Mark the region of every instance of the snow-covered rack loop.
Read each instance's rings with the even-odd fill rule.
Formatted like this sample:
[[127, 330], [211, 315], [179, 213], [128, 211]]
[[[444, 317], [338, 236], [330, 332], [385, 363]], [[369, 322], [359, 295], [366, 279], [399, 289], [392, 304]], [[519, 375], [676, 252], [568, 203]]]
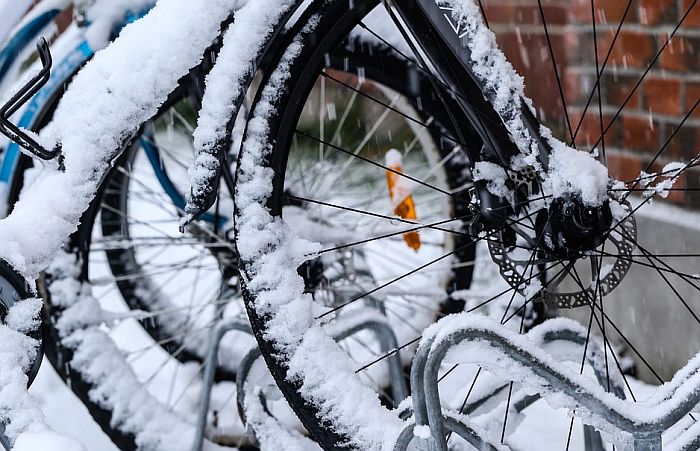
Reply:
[[[519, 383], [531, 392], [537, 393], [553, 406], [567, 408], [575, 415], [581, 417], [585, 424], [593, 426], [621, 446], [630, 446], [633, 451], [661, 450], [661, 437], [663, 433], [692, 411], [700, 400], [700, 355], [691, 360], [670, 382], [656, 389], [655, 393], [645, 401], [632, 404], [621, 399], [623, 392], [621, 385], [613, 383], [612, 394], [588, 378], [572, 371], [551, 354], [541, 349], [543, 342], [560, 339], [580, 342], [586, 331], [578, 324], [566, 319], [552, 320], [533, 330], [530, 337], [517, 334], [504, 328], [498, 323], [484, 316], [464, 313], [445, 318], [425, 332], [414, 361], [411, 373], [415, 422], [415, 428], [429, 426], [430, 435], [425, 437], [436, 450], [446, 450], [445, 429], [453, 427], [444, 422], [436, 380], [440, 364], [451, 349], [459, 345], [459, 361], [476, 364], [504, 379]], [[678, 440], [683, 440], [675, 449], [689, 450], [700, 442], [697, 429], [689, 428]], [[600, 384], [605, 376], [593, 362]], [[490, 443], [482, 434], [477, 438], [484, 443]], [[466, 424], [462, 427], [471, 430]]]

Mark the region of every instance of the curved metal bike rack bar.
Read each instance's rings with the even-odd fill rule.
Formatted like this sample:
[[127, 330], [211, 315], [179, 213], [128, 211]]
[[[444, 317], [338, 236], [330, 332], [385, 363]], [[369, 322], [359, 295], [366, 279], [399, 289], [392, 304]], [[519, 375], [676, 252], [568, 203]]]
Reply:
[[389, 367], [392, 395], [396, 405], [397, 405], [410, 394], [404, 377], [400, 354], [398, 351], [398, 342], [392, 329], [385, 320], [385, 316], [379, 311], [369, 314], [364, 309], [355, 317], [349, 316], [336, 323], [333, 328], [332, 336], [337, 341], [343, 340], [362, 331], [367, 330], [373, 332], [379, 341], [381, 354], [386, 354], [395, 351], [386, 359]]
[[215, 373], [218, 362], [218, 353], [220, 342], [224, 335], [230, 331], [236, 330], [253, 335], [248, 323], [238, 318], [229, 318], [221, 320], [210, 330], [208, 351], [206, 356], [202, 390], [200, 396], [199, 413], [196, 428], [196, 434], [194, 443], [192, 447], [193, 451], [201, 451], [203, 447], [207, 417], [210, 401], [211, 391], [213, 386]]
[[[537, 381], [532, 384], [550, 392], [555, 392], [566, 395], [572, 400], [572, 404], [610, 425], [614, 430], [631, 435], [632, 450], [637, 451], [661, 450], [661, 434], [691, 411], [700, 400], [700, 359], [694, 359], [666, 386], [660, 396], [648, 403], [635, 405], [636, 415], [625, 415], [626, 402], [583, 382], [579, 375], [555, 366], [545, 353], [529, 346], [523, 347], [516, 342], [523, 337], [490, 324], [488, 318], [483, 318], [485, 325], [470, 321], [463, 327], [454, 327], [454, 322], [443, 332], [438, 332], [421, 343], [415, 357], [411, 375], [415, 424], [430, 426], [430, 445], [433, 450], [446, 451], [447, 447], [445, 439], [447, 429], [441, 409], [438, 388], [436, 382], [441, 362], [451, 348], [464, 342], [483, 341], [508, 360], [528, 370]], [[489, 366], [489, 356], [480, 355], [469, 358], [470, 362], [484, 365], [499, 376], [507, 380], [515, 378], [512, 374], [493, 365]], [[580, 341], [570, 330], [548, 335], [550, 339], [565, 339]], [[599, 383], [602, 376], [599, 369], [596, 373]], [[621, 386], [613, 389], [619, 397]]]

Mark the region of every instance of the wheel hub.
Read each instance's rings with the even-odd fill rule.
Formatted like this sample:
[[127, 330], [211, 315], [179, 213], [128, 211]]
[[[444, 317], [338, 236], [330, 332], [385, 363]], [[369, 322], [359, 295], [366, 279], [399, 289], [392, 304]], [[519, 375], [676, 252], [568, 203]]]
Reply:
[[[531, 284], [541, 282], [533, 277], [533, 265], [557, 267], [551, 271], [558, 275], [541, 286], [535, 299], [557, 308], [576, 308], [590, 305], [592, 299], [608, 295], [620, 284], [630, 268], [637, 235], [637, 230], [633, 210], [627, 201], [619, 203], [621, 216], [614, 219], [608, 202], [597, 208], [586, 207], [579, 201], [568, 199], [558, 199], [537, 214], [534, 233], [526, 240], [517, 240], [524, 235], [523, 231], [516, 232], [515, 226], [503, 228], [487, 238], [491, 258], [498, 266], [502, 277], [516, 291], [528, 298], [533, 294]], [[589, 280], [577, 279], [578, 290], [570, 291], [560, 285], [566, 276], [571, 277], [573, 265], [578, 261], [587, 261], [593, 266], [591, 272], [594, 276]], [[603, 254], [607, 256], [607, 262], [602, 261]]]
[[538, 213], [535, 225], [539, 236], [542, 237], [540, 245], [547, 255], [556, 259], [570, 260], [580, 258], [590, 251], [600, 246], [605, 240], [613, 221], [611, 210], [607, 201], [599, 207], [586, 206], [579, 198], [562, 198], [554, 200], [549, 208]]

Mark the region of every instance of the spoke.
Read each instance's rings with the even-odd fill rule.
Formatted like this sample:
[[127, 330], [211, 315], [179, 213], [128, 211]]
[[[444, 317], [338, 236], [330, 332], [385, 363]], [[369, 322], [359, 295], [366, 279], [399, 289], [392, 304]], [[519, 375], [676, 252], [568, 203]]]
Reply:
[[361, 367], [355, 371], [356, 374], [366, 370], [366, 369], [383, 360], [399, 352], [409, 346], [413, 344], [418, 342], [422, 337], [422, 335], [420, 335], [392, 350], [388, 352], [376, 359], [372, 361]]
[[[548, 226], [551, 219], [551, 212], [548, 217], [547, 221], [544, 227], [542, 228], [543, 232], [538, 237], [536, 242], [533, 247], [531, 254], [517, 283], [516, 286], [521, 286], [524, 282], [528, 269], [532, 267], [534, 259], [537, 254], [539, 245], [544, 235], [544, 231]], [[514, 290], [512, 295], [506, 308], [501, 319], [501, 324], [505, 324], [505, 319], [518, 291]], [[524, 321], [524, 318], [527, 312], [523, 311], [522, 317]], [[530, 277], [532, 277], [532, 271], [530, 271]], [[528, 298], [524, 300], [527, 302]], [[523, 308], [526, 306], [523, 304]]]
[[[557, 279], [560, 275], [564, 274], [568, 267], [570, 267], [573, 263], [567, 265], [563, 265], [561, 261], [555, 263], [549, 267], [544, 269], [533, 276], [532, 276], [527, 280], [532, 280], [541, 276], [546, 275], [547, 271], [552, 269], [561, 264], [563, 266], [552, 278], [552, 280], [544, 284], [543, 288], [547, 288], [550, 286], [556, 286], [556, 283]], [[522, 311], [524, 312], [526, 306], [530, 304], [535, 298], [530, 299], [525, 301], [523, 305], [516, 310], [506, 319], [504, 323], [508, 322]], [[505, 293], [500, 293], [497, 297], [503, 294]], [[480, 307], [480, 305], [476, 307]]]
[[[652, 159], [647, 165], [643, 172], [645, 173], [649, 171], [653, 164], [654, 164], [676, 135], [693, 113], [700, 103], [700, 96], [695, 102], [691, 108], [682, 119], [678, 126], [674, 128], [672, 133], [662, 146], [656, 153]], [[636, 188], [638, 182], [635, 182], [632, 189]], [[681, 174], [680, 173], [684, 170], [688, 168], [683, 168], [676, 176]], [[626, 199], [629, 194], [625, 196], [625, 200]], [[669, 191], [674, 190], [672, 187]]]
[[488, 20], [486, 15], [485, 10], [482, 3], [482, 0], [478, 0], [479, 7], [482, 15], [482, 17], [487, 28], [490, 28]]
[[[590, 305], [592, 313], [598, 327], [602, 330], [602, 325], [595, 312], [594, 308], [600, 309], [603, 320], [607, 319], [625, 341], [629, 344], [632, 349], [636, 350], [616, 326], [607, 316], [601, 308], [587, 292], [574, 266], [572, 268], [573, 274], [570, 270], [569, 273], [574, 281], [581, 289], [585, 293]], [[609, 341], [603, 343], [610, 351], [626, 386], [634, 402], [638, 402], [628, 381], [626, 376], [623, 371], [620, 363], [611, 345]], [[638, 354], [642, 360], [646, 362], [642, 356]], [[653, 371], [653, 368], [649, 367]]]
[[513, 387], [513, 382], [510, 382], [506, 407], [504, 420], [501, 435], [501, 443], [503, 444], [505, 439], [505, 435], [509, 411], [511, 402], [512, 391]]
[[[638, 242], [628, 235], [624, 229], [621, 229], [622, 233], [626, 235], [642, 252], [645, 256], [647, 260], [653, 267], [666, 284], [695, 320], [700, 325], [700, 319], [680, 293], [677, 290], [664, 274], [653, 262], [650, 257], [651, 253], [644, 248]], [[677, 275], [687, 281], [681, 274], [674, 270], [671, 270]], [[691, 283], [696, 289], [700, 290], [700, 288]], [[665, 266], [669, 266], [664, 263]]]
[[[595, 12], [594, 0], [590, 0], [592, 20], [595, 61], [596, 73], [596, 78], [600, 80], [601, 76], [599, 65], [597, 33], [596, 22], [597, 22]], [[600, 83], [597, 84], [597, 89], [599, 120], [599, 124], [602, 141], [601, 148], [602, 152], [600, 157], [604, 165], [606, 160], [605, 137], [603, 125], [602, 104], [602, 100]], [[574, 142], [573, 138], [571, 142]], [[593, 148], [592, 151], [596, 148]]]
[[680, 175], [683, 172], [695, 167], [700, 166], [700, 153], [692, 158], [690, 162], [685, 165], [680, 171], [676, 169], [671, 169], [657, 173], [653, 174], [640, 175], [638, 178], [628, 181], [622, 182], [627, 185], [640, 182], [644, 180], [653, 179], [659, 176], [667, 175], [672, 173]]
[[692, 2], [680, 20], [669, 35], [652, 60], [644, 71], [639, 79], [633, 88], [629, 93], [613, 117], [608, 124], [599, 138], [593, 146], [593, 148], [598, 146], [606, 133], [607, 133], [621, 113], [624, 108], [632, 98], [634, 94], [642, 83], [665, 49], [686, 18], [690, 13], [698, 0], [693, 0]]
[[[618, 189], [608, 189], [609, 192], [645, 192], [649, 191], [649, 188], [635, 188], [631, 189], [623, 188]], [[667, 192], [665, 191], [671, 192], [675, 191], [686, 192], [691, 192], [700, 191], [700, 188], [665, 188], [661, 191]]]
[[566, 446], [565, 451], [569, 451], [570, 444], [572, 435], [574, 421], [574, 417], [572, 417], [570, 421], [569, 429], [568, 434]]
[[298, 200], [304, 202], [312, 203], [328, 207], [349, 211], [360, 214], [379, 218], [394, 222], [399, 222], [408, 224], [421, 226], [427, 228], [437, 230], [447, 233], [470, 237], [469, 233], [460, 232], [453, 230], [429, 225], [431, 224], [422, 224], [396, 216], [390, 216], [372, 212], [346, 207], [325, 202], [301, 197], [287, 194], [287, 198]]
[[322, 140], [307, 133], [297, 129], [296, 133], [315, 141], [322, 142], [327, 146], [356, 158], [387, 171], [439, 192], [444, 194], [457, 200], [464, 203], [469, 203], [469, 201], [462, 198], [462, 197], [413, 177], [399, 171], [360, 155], [343, 148]]
[[422, 265], [393, 279], [349, 300], [330, 310], [316, 317], [315, 319], [321, 319], [359, 300], [371, 295], [376, 292], [388, 286], [414, 274], [421, 270], [447, 258], [462, 250], [474, 245], [474, 241], [461, 246], [460, 246], [454, 250], [445, 254]]
[[[600, 311], [602, 318], [608, 321], [608, 322], [615, 330], [630, 348], [641, 360], [659, 382], [664, 383], [663, 379], [659, 375], [656, 371], [625, 335], [619, 328], [614, 321], [612, 321], [606, 313], [602, 311], [599, 305], [587, 295], [587, 298], [591, 307]], [[618, 366], [628, 388], [630, 388], [620, 364], [610, 344], [608, 343], [613, 358]], [[575, 268], [572, 268], [573, 272], [572, 277], [577, 284], [586, 292], [580, 279], [577, 275]], [[596, 314], [594, 314], [594, 318], [598, 326], [602, 329], [602, 326]], [[630, 391], [634, 400], [636, 400], [631, 390]]]
[[[602, 312], [604, 312], [604, 302], [600, 283], [602, 267], [602, 256], [599, 260], [591, 255], [591, 262], [594, 262], [597, 267], [596, 276], [596, 284], [594, 294], [599, 300]], [[604, 357], [606, 373], [607, 391], [610, 392], [609, 362], [608, 361], [608, 350], [606, 345], [604, 344]], [[608, 341], [605, 326], [605, 319], [603, 316], [602, 323], [602, 331], [604, 343]], [[602, 249], [604, 251], [606, 243], [604, 241]]]
[[321, 73], [322, 76], [328, 78], [354, 92], [400, 115], [406, 119], [436, 133], [454, 143], [467, 147], [454, 138], [422, 121], [407, 114], [401, 111], [394, 106], [389, 104], [350, 85], [334, 77], [324, 70]]
[[552, 44], [543, 7], [541, 0], [537, 0], [540, 14], [549, 52], [550, 57], [555, 75], [560, 97], [562, 104], [567, 125], [572, 144], [575, 142], [567, 105], [560, 77]]
[[[343, 308], [390, 285], [434, 264], [471, 246], [475, 246], [477, 242], [499, 232], [500, 228], [496, 230], [492, 231], [477, 240], [471, 241], [418, 267], [393, 279], [386, 283], [382, 284], [367, 292], [355, 297], [324, 313], [316, 317], [316, 319], [320, 319], [338, 311]], [[526, 218], [522, 218], [514, 223], [516, 223], [525, 219]], [[532, 279], [531, 277], [528, 281]]]
[[[618, 38], [631, 6], [633, 0], [628, 0], [626, 8], [616, 30], [605, 58], [596, 77], [595, 84], [588, 97], [582, 113], [574, 132], [574, 140], [577, 137], [584, 120], [589, 107], [601, 81], [602, 75], [606, 67], [615, 44]], [[572, 140], [572, 146], [574, 143]]]
[[[340, 135], [340, 133], [356, 101], [359, 89], [357, 91], [353, 90], [353, 92], [344, 109], [343, 113], [340, 118], [336, 127], [333, 135], [330, 140], [330, 142], [335, 143]], [[358, 81], [357, 87], [361, 86], [361, 81]]]
[[[579, 374], [582, 375], [584, 371], [585, 365], [591, 333], [594, 312], [591, 308], [591, 313], [589, 319], [586, 338], [583, 351]], [[573, 429], [574, 421], [574, 417], [572, 417], [570, 422], [567, 439], [566, 448], [564, 448], [568, 451], [570, 446]], [[607, 361], [607, 354], [606, 356], [606, 363]], [[606, 373], [607, 371], [607, 365], [606, 367]]]
[[[435, 85], [439, 85], [443, 90], [467, 103], [471, 104], [468, 98], [438, 78], [428, 69], [414, 59], [408, 56], [402, 51], [374, 31], [361, 21], [360, 21], [358, 25], [367, 31], [386, 45], [391, 48], [406, 61], [414, 66], [426, 75], [433, 85], [440, 98], [441, 96]], [[493, 125], [505, 130], [505, 126], [502, 122], [494, 121], [488, 116], [483, 114], [480, 110], [476, 109], [475, 112], [478, 118], [487, 120]]]
[[[513, 290], [517, 289], [513, 287], [509, 287], [508, 289], [504, 290], [488, 299], [482, 302], [476, 306], [469, 309], [467, 312], [472, 312], [484, 306], [498, 298], [509, 293]], [[548, 267], [546, 267], [537, 273], [524, 280], [523, 283], [526, 283], [535, 279], [536, 279], [550, 270], [560, 265], [562, 262], [556, 262]], [[507, 318], [505, 322], [507, 322], [520, 311], [525, 308], [525, 307], [529, 301], [527, 302]], [[562, 268], [557, 275], [564, 271]]]
[[473, 215], [468, 215], [457, 218], [453, 218], [440, 221], [403, 230], [358, 241], [324, 249], [318, 252], [319, 256], [321, 254], [339, 250], [388, 238], [393, 237], [414, 231], [417, 231], [428, 228], [433, 228], [447, 223], [471, 218]]
[[[357, 370], [356, 372], [362, 371], [371, 366], [395, 354], [401, 350], [420, 340], [421, 336], [419, 335], [395, 349], [388, 352]], [[509, 287], [511, 288], [507, 289], [486, 301], [483, 302], [477, 306], [467, 311], [467, 312], [471, 312], [485, 305], [503, 295], [510, 293], [510, 292], [516, 288]], [[561, 264], [561, 262], [557, 262], [552, 265], [535, 274], [526, 280], [526, 282], [537, 278], [549, 270]]]
[[[606, 257], [616, 258], [625, 261], [642, 266], [673, 274], [683, 278], [693, 279], [697, 280], [699, 275], [681, 272], [670, 267], [666, 268], [661, 268], [645, 262], [626, 257], [620, 254], [611, 253], [599, 250], [595, 250], [594, 252]], [[643, 254], [641, 255], [638, 254], [633, 257], [641, 258], [645, 258], [648, 256]], [[689, 257], [698, 257], [699, 255], [686, 255]], [[658, 256], [650, 254], [653, 258]], [[700, 287], [695, 287], [699, 290], [700, 290]]]

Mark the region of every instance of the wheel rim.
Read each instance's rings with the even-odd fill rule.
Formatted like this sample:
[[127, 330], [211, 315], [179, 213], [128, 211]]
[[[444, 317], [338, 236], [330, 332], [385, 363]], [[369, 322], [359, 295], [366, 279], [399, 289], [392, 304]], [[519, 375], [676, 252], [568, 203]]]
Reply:
[[[616, 327], [612, 319], [606, 314], [601, 301], [600, 305], [594, 308], [589, 312], [584, 321], [584, 325], [588, 324], [590, 328], [594, 318], [601, 327], [603, 338], [605, 344], [606, 362], [607, 371], [614, 371], [613, 366], [622, 367], [618, 357], [613, 350], [606, 334], [604, 325], [608, 323], [609, 327], [615, 329]], [[597, 254], [619, 261], [634, 259], [634, 261], [629, 263], [644, 265], [640, 263], [641, 257], [654, 260], [652, 259], [656, 256], [650, 253], [647, 256], [645, 252], [641, 254], [632, 254], [629, 248], [625, 249], [627, 253], [622, 253], [622, 249], [619, 245], [615, 251], [608, 250], [606, 255], [605, 250], [606, 245], [596, 246]], [[578, 274], [582, 271], [572, 266], [566, 270], [567, 274], [572, 272], [571, 278], [574, 282], [574, 287], [580, 285], [582, 280], [587, 277], [595, 282], [597, 282], [606, 276], [603, 270], [606, 266], [604, 259], [602, 257], [593, 267], [588, 275]], [[527, 300], [522, 297], [516, 299], [515, 296], [510, 297], [510, 293], [515, 291], [506, 287], [506, 291], [509, 295], [508, 308], [505, 309], [503, 317], [498, 319], [507, 320], [516, 317], [517, 310], [521, 309], [528, 304]], [[649, 269], [657, 273], [669, 273], [681, 278], [685, 283], [689, 284], [688, 280], [693, 281], [692, 274], [679, 271], [671, 265], [664, 267], [657, 260], [654, 264], [647, 265]], [[618, 234], [618, 241], [620, 236], [626, 236], [627, 241], [635, 244], [633, 245], [639, 248], [637, 236], [632, 234], [632, 231], [637, 229], [632, 225], [624, 230], [627, 230]], [[279, 216], [283, 208], [280, 204], [282, 201], [267, 200], [270, 204], [273, 215]], [[627, 211], [620, 216], [628, 216], [632, 212], [636, 213], [639, 203], [633, 202], [631, 207], [627, 207]], [[618, 289], [622, 291], [626, 289], [624, 286], [624, 277], [620, 277], [620, 280], [609, 282], [611, 286], [618, 283], [622, 283]], [[602, 290], [594, 288], [584, 290], [585, 286], [580, 289], [589, 293], [588, 297], [591, 293], [595, 294], [597, 291], [599, 297]], [[274, 180], [275, 188], [279, 193], [281, 183], [279, 175]], [[633, 351], [630, 353], [641, 354], [635, 348], [633, 344], [627, 340], [627, 344]], [[682, 172], [693, 166], [693, 161], [691, 158], [690, 164], [686, 163], [682, 168]], [[678, 255], [678, 258], [683, 258], [681, 255], [669, 253], [666, 257], [655, 255], [659, 258], [673, 258], [672, 255]], [[564, 437], [566, 438], [568, 432], [568, 442], [571, 438], [570, 428], [565, 428]], [[549, 273], [550, 281], [557, 279], [557, 275]], [[620, 202], [629, 200], [624, 195], [618, 198]], [[638, 356], [642, 363], [640, 364], [645, 364], [643, 354]], [[274, 153], [272, 159], [273, 166], [279, 163], [275, 159]], [[243, 200], [243, 209], [251, 203]], [[610, 187], [611, 190], [621, 189], [624, 193], [625, 188], [620, 188]], [[240, 215], [241, 218], [246, 218], [246, 212], [242, 212]], [[692, 258], [693, 254], [686, 254], [685, 258]], [[519, 319], [525, 319], [527, 315], [521, 315]], [[684, 304], [681, 296], [677, 296], [683, 305]], [[533, 266], [537, 262], [531, 262], [528, 266]], [[664, 178], [659, 176], [657, 182]], [[608, 244], [607, 250], [613, 247]], [[515, 327], [522, 329], [523, 325]], [[244, 167], [244, 174], [246, 169], [249, 169]], [[633, 179], [631, 184], [635, 184]], [[600, 315], [600, 319], [595, 317]], [[619, 333], [624, 336], [624, 332]], [[593, 299], [594, 306], [596, 301]], [[560, 286], [564, 288], [565, 284]], [[565, 264], [560, 266], [566, 267]], [[586, 305], [590, 306], [590, 302]], [[655, 370], [651, 369], [652, 373]], [[608, 357], [610, 360], [608, 363]], [[469, 385], [467, 382], [465, 385]]]

